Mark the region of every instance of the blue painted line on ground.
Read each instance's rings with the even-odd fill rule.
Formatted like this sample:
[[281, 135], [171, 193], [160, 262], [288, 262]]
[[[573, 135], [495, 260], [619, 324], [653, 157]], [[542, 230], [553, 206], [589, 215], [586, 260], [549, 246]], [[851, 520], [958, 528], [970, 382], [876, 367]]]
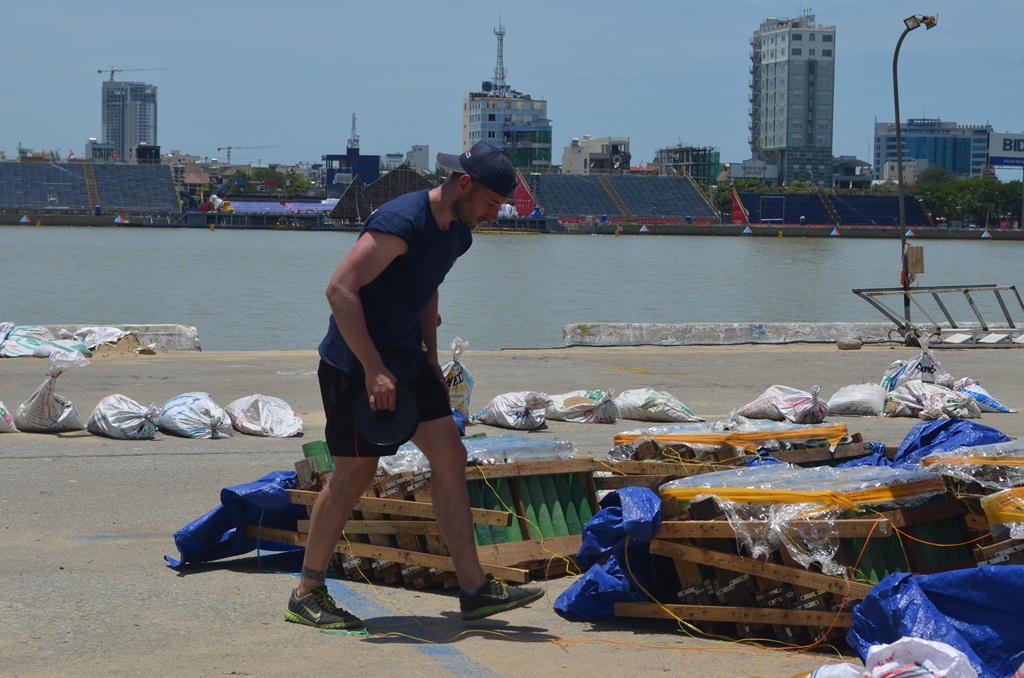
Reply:
[[[425, 642], [413, 646], [416, 650], [442, 665], [454, 675], [469, 678], [500, 678], [490, 668], [478, 662], [449, 644], [441, 643], [433, 644]], [[361, 618], [379, 617], [392, 615], [393, 611], [374, 602], [337, 580], [328, 580], [327, 585], [329, 593], [337, 600], [342, 607]], [[414, 637], [424, 637], [422, 629], [418, 628], [407, 634]]]

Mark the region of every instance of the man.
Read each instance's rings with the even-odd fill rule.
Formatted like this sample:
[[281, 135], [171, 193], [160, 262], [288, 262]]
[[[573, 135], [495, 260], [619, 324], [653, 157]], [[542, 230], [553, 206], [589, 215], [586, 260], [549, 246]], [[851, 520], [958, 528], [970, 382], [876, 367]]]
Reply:
[[336, 606], [325, 586], [326, 569], [350, 513], [374, 477], [379, 457], [396, 453], [398, 445], [376, 446], [359, 435], [353, 419], [353, 406], [364, 392], [373, 412], [396, 410], [398, 384], [408, 389], [415, 398], [419, 422], [412, 439], [430, 462], [434, 511], [459, 578], [461, 618], [473, 620], [529, 604], [544, 594], [536, 587], [511, 587], [483, 572], [477, 555], [465, 476], [467, 455], [451, 415], [447, 390], [437, 356], [438, 288], [453, 264], [471, 246], [473, 227], [495, 219], [500, 206], [516, 185], [515, 170], [503, 152], [482, 141], [461, 155], [437, 154], [437, 164], [453, 173], [440, 187], [401, 196], [380, 207], [366, 221], [356, 242], [335, 272], [325, 292], [333, 314], [320, 348], [319, 380], [327, 421], [324, 438], [335, 461], [335, 471], [313, 506], [300, 583], [292, 592], [284, 618], [289, 621], [327, 629], [357, 629], [363, 625], [357, 617]]

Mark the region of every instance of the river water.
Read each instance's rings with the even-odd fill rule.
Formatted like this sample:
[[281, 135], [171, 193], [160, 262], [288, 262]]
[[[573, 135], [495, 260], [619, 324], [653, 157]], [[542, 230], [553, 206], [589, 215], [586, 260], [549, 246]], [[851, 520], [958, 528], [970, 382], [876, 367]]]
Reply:
[[[668, 236], [514, 235], [480, 233], [441, 288], [439, 344], [444, 349], [456, 335], [468, 341], [471, 351], [515, 347], [545, 348], [560, 346], [563, 325], [582, 322], [883, 322], [883, 316], [850, 291], [854, 288], [899, 286], [900, 241], [879, 239]], [[204, 351], [314, 349], [325, 331], [329, 310], [323, 293], [328, 279], [357, 236], [351, 232], [301, 232], [109, 227], [105, 228], [0, 226], [0, 320], [20, 324], [183, 324], [197, 326]], [[1019, 284], [1024, 270], [1024, 243], [986, 240], [973, 241], [923, 241], [926, 272], [917, 281], [923, 285]]]

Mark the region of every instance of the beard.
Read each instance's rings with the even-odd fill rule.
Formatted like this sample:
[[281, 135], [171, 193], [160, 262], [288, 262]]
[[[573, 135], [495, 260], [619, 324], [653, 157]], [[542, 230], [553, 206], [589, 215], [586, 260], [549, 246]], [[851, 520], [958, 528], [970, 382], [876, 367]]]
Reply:
[[476, 224], [472, 215], [470, 201], [463, 198], [458, 198], [453, 201], [451, 208], [451, 212], [456, 221], [468, 228], [473, 228]]

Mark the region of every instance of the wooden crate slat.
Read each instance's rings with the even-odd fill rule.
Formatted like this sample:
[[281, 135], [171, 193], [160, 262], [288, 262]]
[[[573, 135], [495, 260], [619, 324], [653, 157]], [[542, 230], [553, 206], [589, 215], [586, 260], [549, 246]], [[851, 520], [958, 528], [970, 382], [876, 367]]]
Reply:
[[596, 464], [594, 459], [583, 457], [561, 460], [534, 461], [466, 467], [466, 481], [500, 478], [560, 474], [591, 471], [595, 470]]
[[870, 585], [792, 567], [764, 562], [746, 557], [705, 548], [655, 539], [650, 544], [650, 553], [662, 555], [729, 570], [827, 591], [851, 598], [862, 599], [874, 588]]
[[[391, 499], [383, 499], [375, 497], [361, 497], [356, 505], [355, 510], [433, 519], [434, 515], [432, 504], [427, 502]], [[508, 527], [514, 516], [511, 512], [483, 509], [471, 509], [473, 521], [475, 523]], [[318, 492], [289, 489], [287, 491], [293, 503], [310, 506], [317, 500]]]

